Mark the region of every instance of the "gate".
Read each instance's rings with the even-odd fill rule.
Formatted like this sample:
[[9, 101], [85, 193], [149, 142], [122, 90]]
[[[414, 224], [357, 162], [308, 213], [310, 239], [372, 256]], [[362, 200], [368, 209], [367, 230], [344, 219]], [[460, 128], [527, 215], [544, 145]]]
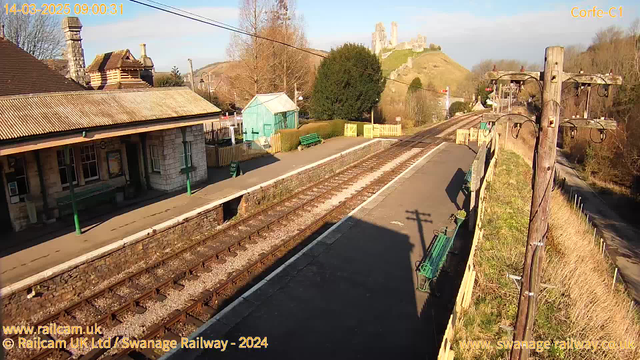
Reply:
[[346, 123], [344, 129], [344, 136], [349, 137], [357, 137], [357, 124], [350, 124]]

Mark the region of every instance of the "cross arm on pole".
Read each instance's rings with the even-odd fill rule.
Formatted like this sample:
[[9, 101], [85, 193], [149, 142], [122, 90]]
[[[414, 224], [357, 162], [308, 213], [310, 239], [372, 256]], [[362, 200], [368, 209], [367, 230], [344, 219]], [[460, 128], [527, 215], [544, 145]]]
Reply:
[[490, 71], [485, 74], [485, 77], [490, 80], [520, 81], [523, 81], [534, 78], [532, 79], [539, 80], [543, 76], [541, 72], [529, 72], [523, 71], [525, 72], [511, 71]]
[[[563, 82], [572, 81], [584, 84], [616, 85], [622, 85], [622, 78], [620, 75], [608, 74], [597, 74], [575, 73], [563, 73]], [[485, 77], [490, 80], [521, 81], [532, 79], [539, 80], [544, 77], [544, 72], [535, 72], [499, 71], [490, 71], [485, 74]]]
[[577, 82], [581, 84], [589, 84], [612, 85], [622, 85], [622, 78], [620, 75], [606, 74], [597, 74], [575, 73], [563, 73], [563, 82], [569, 81], [573, 81]]

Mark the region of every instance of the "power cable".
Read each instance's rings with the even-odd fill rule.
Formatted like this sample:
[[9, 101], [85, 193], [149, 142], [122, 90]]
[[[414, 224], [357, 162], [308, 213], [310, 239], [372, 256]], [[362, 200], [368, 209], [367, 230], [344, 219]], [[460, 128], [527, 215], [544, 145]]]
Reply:
[[[275, 39], [270, 38], [246, 31], [228, 24], [199, 15], [174, 7], [152, 0], [146, 0], [157, 5], [148, 4], [137, 0], [128, 0], [131, 2], [184, 18], [233, 32], [263, 40], [274, 42], [311, 55], [320, 57], [324, 59], [328, 58], [328, 56], [316, 53], [310, 50], [298, 47], [294, 45]], [[410, 84], [402, 81], [383, 76], [384, 80], [392, 81], [406, 86], [410, 86]], [[440, 92], [428, 89], [422, 87], [418, 87], [420, 90], [440, 94]], [[365, 69], [358, 69], [360, 71], [374, 75], [376, 74]], [[174, 10], [166, 9], [160, 6], [163, 6]], [[179, 13], [181, 12], [186, 14]]]

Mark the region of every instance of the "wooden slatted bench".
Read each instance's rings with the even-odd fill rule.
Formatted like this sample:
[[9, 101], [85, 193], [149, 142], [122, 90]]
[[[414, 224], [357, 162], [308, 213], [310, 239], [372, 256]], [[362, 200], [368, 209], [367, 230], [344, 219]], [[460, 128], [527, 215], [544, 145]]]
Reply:
[[463, 192], [470, 193], [470, 189], [472, 178], [472, 169], [470, 168], [466, 173], [464, 180], [463, 189], [462, 187]]
[[[102, 183], [102, 184], [86, 189], [74, 189], [74, 195], [76, 204], [89, 205], [96, 204], [100, 202], [104, 202], [106, 200], [115, 200], [116, 187], [110, 184]], [[62, 209], [67, 207], [71, 208], [71, 194], [56, 198], [56, 203], [61, 214], [63, 213]]]
[[424, 259], [417, 269], [418, 275], [418, 290], [425, 292], [429, 290], [430, 282], [437, 277], [446, 260], [447, 256], [451, 249], [460, 224], [457, 224], [454, 232], [452, 236], [447, 236], [447, 230], [446, 228], [437, 235], [433, 244], [429, 249]]
[[301, 146], [305, 147], [308, 146], [312, 146], [318, 144], [322, 142], [322, 138], [316, 133], [313, 133], [299, 137]]

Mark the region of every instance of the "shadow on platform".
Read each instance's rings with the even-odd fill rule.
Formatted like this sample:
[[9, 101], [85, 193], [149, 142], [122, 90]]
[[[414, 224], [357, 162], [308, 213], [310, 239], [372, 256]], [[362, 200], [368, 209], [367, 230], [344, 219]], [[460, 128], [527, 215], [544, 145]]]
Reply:
[[[436, 357], [463, 272], [459, 271], [460, 264], [466, 261], [470, 239], [467, 232], [461, 229], [454, 245], [458, 255], [449, 254], [449, 260], [435, 285], [438, 295], [422, 293], [416, 290], [414, 265], [410, 254], [417, 250], [407, 234], [364, 221], [359, 220], [331, 246], [321, 241], [260, 288], [245, 298], [243, 302], [201, 333], [200, 337], [208, 340], [225, 339], [236, 344], [223, 353], [213, 350], [180, 350], [171, 359], [208, 359], [212, 357], [230, 359], [334, 359], [375, 358], [430, 359]], [[239, 339], [243, 336], [265, 337], [269, 340], [267, 349], [238, 349]], [[422, 243], [430, 243], [432, 239], [422, 237]]]
[[[157, 190], [148, 190], [136, 197], [119, 204], [106, 203], [102, 205], [80, 210], [79, 215], [80, 223], [83, 229], [83, 234], [90, 234], [94, 229], [112, 218], [123, 215], [158, 202], [170, 199], [186, 193], [186, 188], [167, 193]], [[73, 215], [66, 215], [57, 219], [53, 224], [37, 224], [19, 232], [10, 232], [2, 235], [4, 244], [0, 250], [0, 257], [4, 257], [46, 242], [56, 238], [75, 233]], [[231, 179], [229, 166], [216, 168], [208, 168], [208, 180], [192, 186], [192, 194], [196, 194], [212, 184]], [[266, 156], [241, 162], [241, 168], [245, 174], [252, 171], [279, 161], [274, 155]]]

